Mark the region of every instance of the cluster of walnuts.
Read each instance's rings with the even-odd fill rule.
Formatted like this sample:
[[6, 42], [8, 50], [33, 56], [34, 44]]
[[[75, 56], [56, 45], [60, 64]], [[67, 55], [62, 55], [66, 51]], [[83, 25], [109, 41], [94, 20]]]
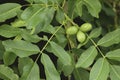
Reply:
[[84, 34], [92, 29], [92, 25], [89, 23], [85, 23], [80, 26], [81, 27], [75, 26], [71, 26], [66, 29], [66, 34], [71, 35], [76, 35], [76, 37], [78, 41], [78, 42], [83, 43], [86, 39], [86, 35]]

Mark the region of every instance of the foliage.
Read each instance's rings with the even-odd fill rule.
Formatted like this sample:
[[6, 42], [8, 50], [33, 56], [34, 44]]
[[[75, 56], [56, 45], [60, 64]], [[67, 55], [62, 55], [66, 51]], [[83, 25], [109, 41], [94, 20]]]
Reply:
[[[0, 44], [0, 79], [7, 80], [61, 80], [66, 80], [61, 77], [65, 77], [69, 80], [73, 79], [74, 80], [120, 80], [120, 22], [120, 0], [25, 0], [25, 4], [16, 3], [14, 2], [10, 3], [10, 2], [0, 4], [0, 39], [1, 37]], [[45, 76], [41, 75], [45, 74]]]

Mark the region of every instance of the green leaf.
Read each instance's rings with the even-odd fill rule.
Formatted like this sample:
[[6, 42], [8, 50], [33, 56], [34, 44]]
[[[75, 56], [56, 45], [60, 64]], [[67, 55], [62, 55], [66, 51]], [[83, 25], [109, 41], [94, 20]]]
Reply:
[[21, 18], [26, 21], [26, 25], [28, 29], [30, 29], [37, 26], [39, 23], [41, 19], [42, 21], [42, 18], [40, 14], [44, 13], [43, 12], [43, 8], [41, 8], [41, 6], [34, 5], [36, 6], [29, 7], [25, 9], [21, 15]]
[[[99, 0], [85, 0], [83, 1], [91, 15], [97, 18], [100, 17], [98, 15], [101, 10], [102, 7]], [[94, 4], [93, 5], [93, 3], [94, 3]]]
[[89, 80], [89, 72], [88, 71], [81, 68], [76, 69], [76, 67], [73, 72], [73, 77], [74, 75], [75, 80]]
[[31, 55], [36, 54], [40, 51], [38, 47], [35, 45], [25, 41], [21, 40], [14, 41], [12, 40], [5, 40], [7, 41], [3, 41], [2, 43], [4, 46], [6, 51], [12, 52], [16, 54], [17, 56], [22, 57], [27, 57]]
[[58, 70], [56, 70], [54, 65], [49, 57], [50, 56], [45, 55], [47, 54], [42, 54], [41, 59], [42, 64], [44, 65], [46, 77], [46, 80], [61, 80], [60, 77], [59, 73], [56, 71]]
[[23, 75], [23, 70], [24, 66], [28, 65], [33, 64], [33, 60], [32, 59], [28, 57], [23, 57], [25, 58], [18, 58], [18, 68], [21, 76], [22, 73]]
[[76, 2], [76, 6], [75, 10], [78, 15], [81, 16], [82, 16], [82, 11], [83, 1], [80, 0]]
[[19, 77], [14, 73], [12, 69], [4, 65], [0, 65], [0, 78], [6, 80], [19, 80]]
[[64, 45], [64, 47], [67, 43], [67, 40], [65, 35], [63, 34], [57, 34], [55, 35], [58, 42], [57, 43], [61, 44], [59, 45]]
[[[86, 6], [89, 12], [93, 17], [98, 17], [96, 18], [100, 17], [98, 15], [101, 10], [101, 5], [99, 1], [100, 0], [78, 0], [76, 3], [76, 13], [80, 16], [82, 16], [83, 12], [81, 11], [83, 10], [82, 7], [84, 4]], [[93, 5], [93, 3], [94, 3], [94, 4]]]
[[111, 80], [120, 80], [120, 66], [115, 65], [111, 65], [110, 68], [110, 76]]
[[62, 70], [65, 76], [69, 76], [73, 71], [74, 70], [74, 66], [72, 64], [70, 65], [65, 66], [61, 61], [59, 58], [57, 61], [57, 69], [61, 74]]
[[11, 52], [5, 52], [3, 58], [3, 60], [5, 65], [9, 65], [13, 64], [16, 59], [17, 56], [13, 53]]
[[[41, 13], [39, 23], [35, 28], [34, 32], [32, 33], [36, 34], [42, 31], [45, 32], [41, 29], [45, 29], [46, 26], [49, 26], [48, 30], [49, 29], [50, 29], [49, 32], [51, 29], [50, 28], [50, 24], [52, 21], [54, 14], [54, 8], [45, 8], [47, 9], [43, 9], [45, 10]], [[49, 13], [48, 14], [48, 12], [49, 12]], [[52, 32], [53, 31], [51, 31], [51, 32]]]
[[[17, 15], [17, 12], [20, 11], [21, 5], [20, 5], [16, 3], [4, 3], [6, 4], [1, 4], [0, 7], [0, 22], [4, 22], [4, 21]], [[7, 7], [6, 8], [6, 6], [7, 6]]]
[[[67, 7], [68, 7], [67, 11], [68, 15], [71, 19], [75, 18], [75, 13], [74, 15], [77, 2], [76, 4], [76, 1], [78, 0], [68, 0], [67, 3]], [[62, 2], [64, 1], [62, 0], [61, 0]], [[79, 10], [81, 8], [80, 6]]]
[[47, 4], [48, 2], [48, 0], [34, 0], [35, 3], [42, 3], [40, 2]]
[[57, 3], [58, 0], [34, 0], [35, 3], [42, 3], [46, 4], [51, 3]]
[[92, 46], [89, 48], [84, 52], [83, 52], [79, 58], [77, 63], [76, 64], [77, 69], [79, 67], [87, 68], [88, 67], [92, 64], [94, 60], [97, 55], [97, 51], [95, 47], [93, 46]]
[[12, 27], [21, 27], [26, 26], [25, 23], [25, 21], [18, 19], [13, 22], [11, 24]]
[[106, 34], [105, 36], [98, 41], [97, 45], [105, 47], [108, 47], [114, 44], [118, 44], [120, 41], [120, 29], [116, 29], [118, 30], [115, 30]]
[[30, 31], [28, 31], [24, 29], [24, 31], [23, 29], [21, 35], [23, 39], [29, 42], [33, 42], [36, 43], [40, 41], [40, 37], [38, 35], [32, 34], [31, 35]]
[[4, 25], [0, 26], [0, 35], [7, 38], [13, 37], [19, 35], [21, 32], [19, 28], [15, 28], [8, 25]]
[[34, 0], [24, 0], [30, 3], [33, 3]]
[[[102, 4], [102, 10], [107, 14], [105, 15], [111, 16], [115, 16], [115, 13], [113, 9], [111, 8], [113, 7], [108, 4], [106, 5], [107, 4]], [[108, 8], [108, 6], [109, 6], [109, 7]]]
[[59, 58], [64, 65], [71, 65], [71, 58], [69, 54], [60, 46], [54, 42], [50, 42], [51, 47], [54, 54], [55, 55]]
[[3, 44], [2, 46], [2, 41], [0, 39], [0, 60], [4, 58], [3, 57], [5, 50]]
[[34, 28], [39, 25], [39, 27], [43, 27], [49, 25], [51, 21], [53, 18], [54, 12], [54, 8], [42, 8], [44, 7], [37, 5], [33, 5], [35, 6], [29, 7], [23, 11], [22, 15], [21, 16], [22, 19], [26, 21], [26, 25], [28, 29]]
[[40, 73], [39, 69], [39, 65], [38, 67], [37, 63], [32, 62], [31, 64], [26, 64], [23, 68], [23, 73], [20, 79], [21, 80], [40, 80], [39, 71]]
[[89, 36], [92, 38], [96, 38], [99, 37], [102, 31], [102, 28], [100, 27], [98, 28], [96, 28], [91, 31]]
[[61, 9], [57, 9], [56, 18], [57, 21], [62, 24], [63, 22], [64, 20], [65, 22], [65, 18], [64, 13]]
[[40, 73], [39, 69], [39, 65], [38, 67], [37, 63], [33, 62], [33, 60], [27, 57], [23, 58], [19, 58], [19, 63], [18, 67], [20, 72], [22, 75], [20, 79], [21, 80], [40, 80], [40, 76], [39, 73], [40, 75], [39, 71]]
[[49, 25], [44, 27], [40, 30], [44, 32], [53, 34], [55, 31], [55, 27], [51, 26], [53, 25]]
[[120, 49], [116, 49], [116, 50], [108, 52], [106, 55], [107, 58], [115, 60], [120, 61]]
[[65, 35], [63, 34], [65, 33], [56, 33], [54, 39], [53, 37], [53, 41], [62, 47], [65, 47], [67, 44], [67, 40]]
[[82, 9], [82, 14], [81, 19], [85, 22], [90, 22], [94, 21], [94, 17], [89, 13], [87, 8], [85, 7], [87, 6], [83, 6]]
[[99, 58], [93, 66], [90, 72], [90, 79], [88, 80], [107, 80], [107, 79], [109, 72], [109, 64], [106, 59], [102, 58], [100, 58], [100, 60]]

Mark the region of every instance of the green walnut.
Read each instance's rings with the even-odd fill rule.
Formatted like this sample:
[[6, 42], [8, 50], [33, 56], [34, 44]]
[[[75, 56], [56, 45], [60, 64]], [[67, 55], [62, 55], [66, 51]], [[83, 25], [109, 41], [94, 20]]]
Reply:
[[85, 23], [81, 25], [80, 30], [84, 32], [87, 32], [91, 30], [92, 29], [92, 25], [89, 23]]
[[73, 35], [77, 33], [78, 31], [78, 27], [76, 26], [70, 26], [72, 27], [68, 27], [66, 30], [66, 34], [71, 35]]
[[78, 31], [77, 36], [76, 34], [78, 42], [82, 43], [86, 40], [86, 36], [84, 32], [80, 31]]

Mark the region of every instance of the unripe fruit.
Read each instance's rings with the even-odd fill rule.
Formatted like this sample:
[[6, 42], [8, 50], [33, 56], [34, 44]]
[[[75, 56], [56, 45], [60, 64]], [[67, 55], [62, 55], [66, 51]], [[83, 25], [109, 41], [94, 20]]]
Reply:
[[84, 32], [87, 32], [91, 30], [92, 29], [92, 25], [89, 23], [85, 23], [81, 25], [80, 30]]
[[82, 43], [86, 40], [86, 36], [82, 31], [78, 31], [77, 36], [77, 40], [81, 43]]
[[68, 27], [66, 30], [66, 34], [71, 35], [72, 35], [76, 34], [78, 30], [77, 26], [70, 26], [72, 27]]

